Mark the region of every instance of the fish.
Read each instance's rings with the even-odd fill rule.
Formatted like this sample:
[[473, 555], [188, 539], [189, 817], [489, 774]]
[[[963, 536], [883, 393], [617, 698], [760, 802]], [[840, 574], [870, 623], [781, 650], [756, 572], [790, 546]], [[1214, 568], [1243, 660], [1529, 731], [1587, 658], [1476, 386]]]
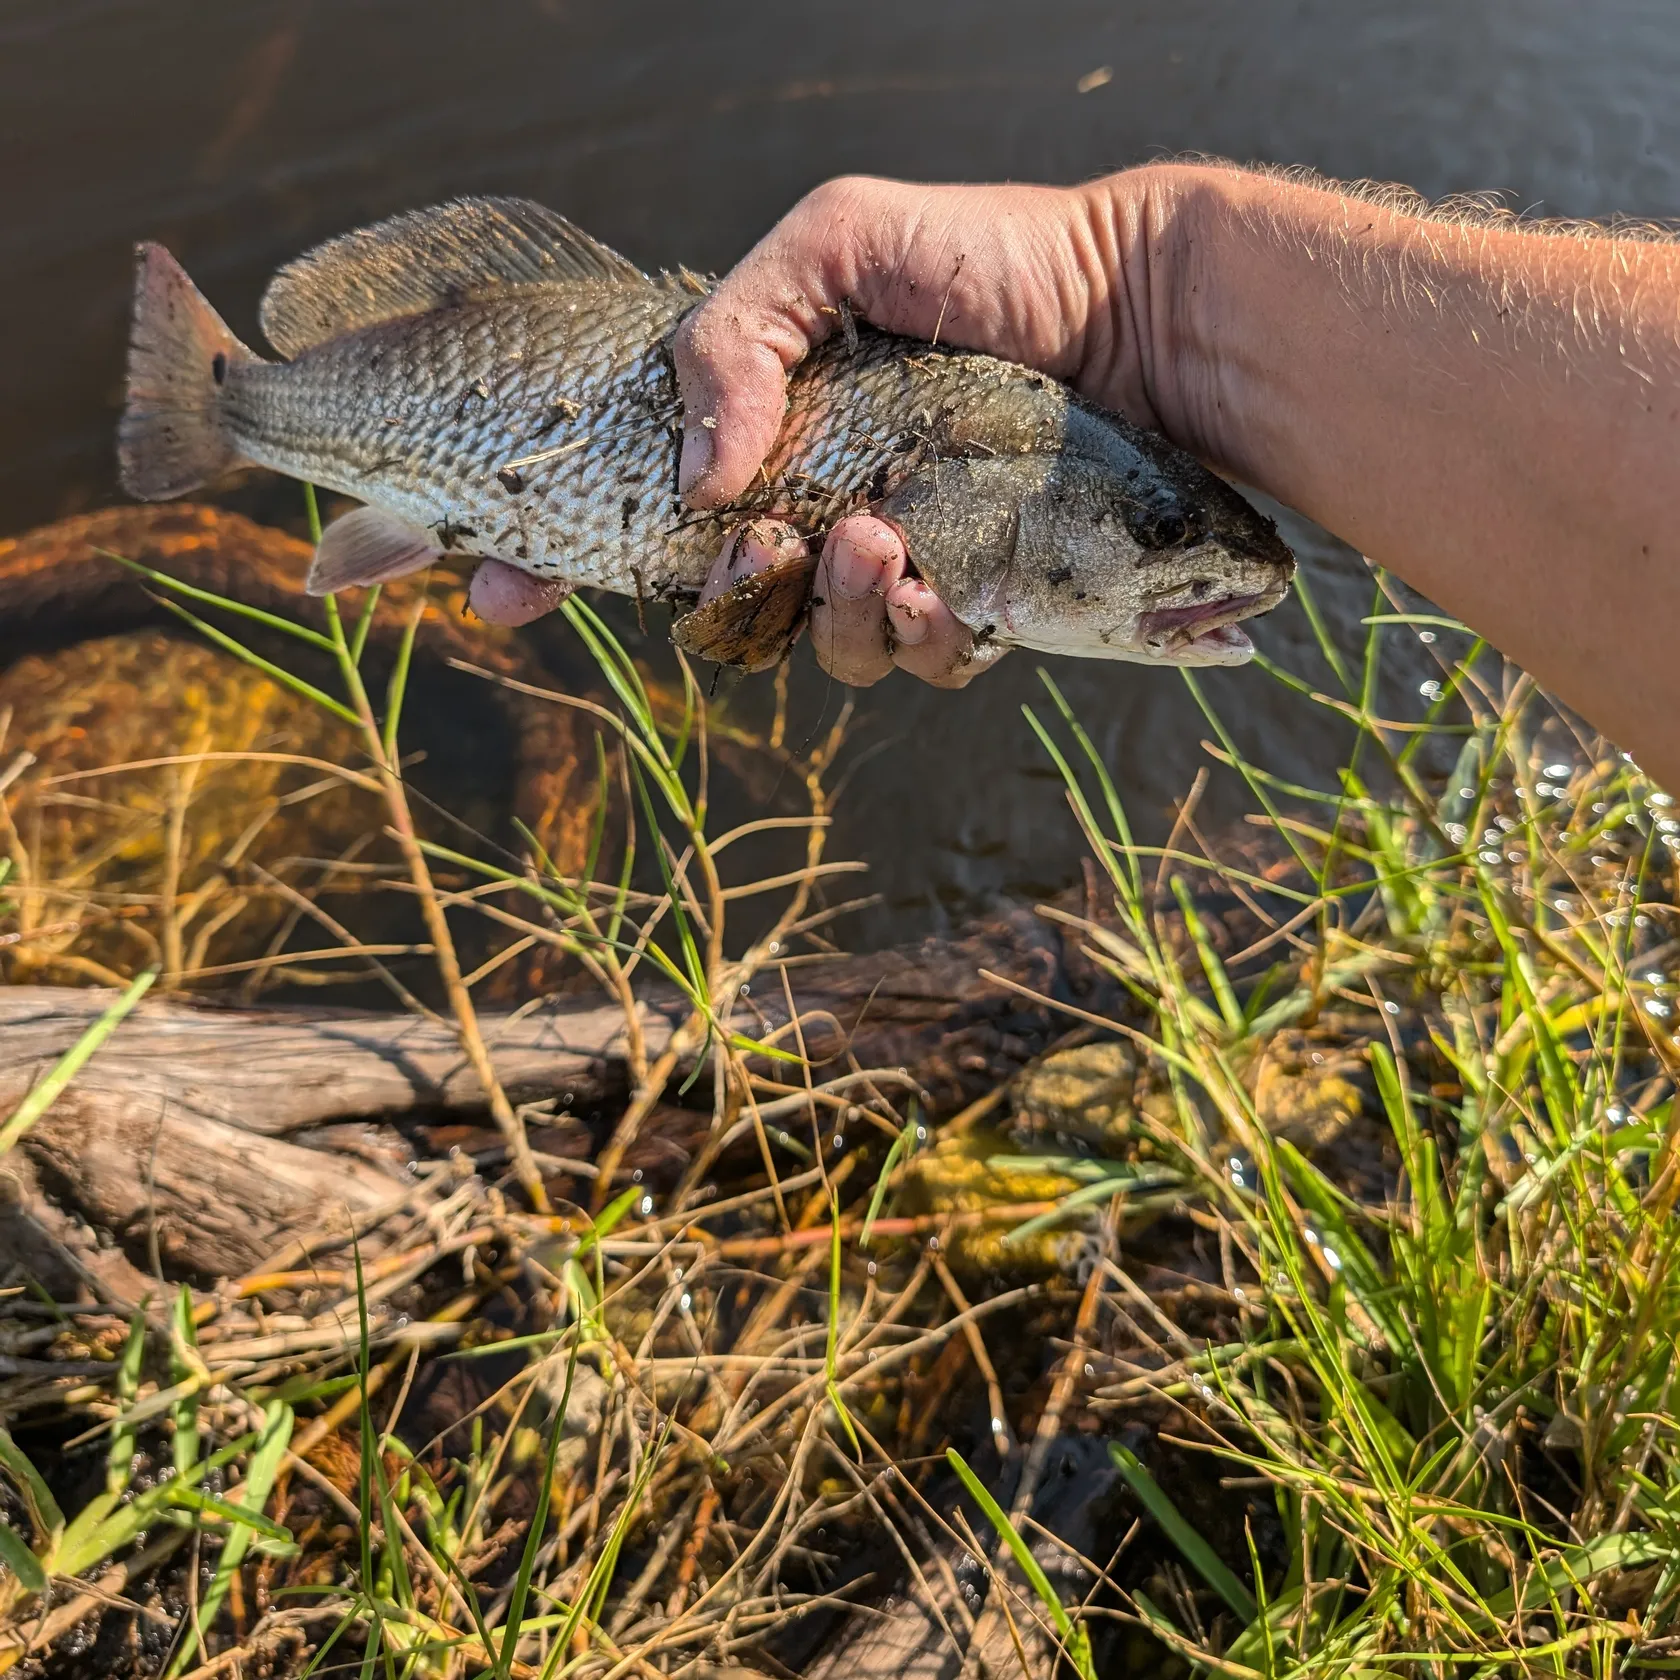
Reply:
[[242, 344], [161, 244], [138, 245], [125, 409], [117, 433], [121, 483], [141, 501], [184, 496], [238, 467], [268, 467], [363, 503], [325, 528], [305, 582], [314, 595], [380, 583], [454, 555], [498, 559], [545, 581], [603, 589], [674, 607], [673, 641], [699, 657], [753, 669], [786, 654], [815, 602], [816, 561], [790, 558], [699, 605], [702, 588], [728, 533], [750, 517], [782, 518], [814, 543], [844, 515], [869, 511], [900, 529], [916, 571], [972, 631], [976, 646], [1174, 665], [1240, 665], [1254, 650], [1242, 624], [1285, 597], [1295, 562], [1272, 521], [1194, 457], [1025, 365], [877, 331], [850, 319], [791, 372], [784, 425], [751, 491], [722, 510], [690, 509], [677, 491], [684, 416], [671, 351], [673, 335], [712, 284], [687, 270], [649, 274], [552, 211], [518, 198], [469, 198], [406, 214], [333, 238], [276, 272], [258, 311], [273, 360]]

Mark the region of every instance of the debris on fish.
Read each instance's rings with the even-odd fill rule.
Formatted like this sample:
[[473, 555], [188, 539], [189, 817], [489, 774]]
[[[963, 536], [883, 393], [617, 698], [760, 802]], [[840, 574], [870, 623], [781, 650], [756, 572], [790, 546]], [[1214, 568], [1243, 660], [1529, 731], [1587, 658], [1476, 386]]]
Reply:
[[[1164, 664], [1240, 664], [1253, 650], [1239, 624], [1283, 599], [1295, 564], [1272, 523], [1190, 456], [1023, 366], [852, 326], [820, 347], [792, 373], [784, 427], [752, 492], [717, 513], [687, 509], [676, 490], [683, 417], [669, 350], [673, 333], [708, 287], [691, 274], [649, 276], [548, 209], [515, 199], [470, 199], [404, 215], [330, 241], [278, 272], [261, 302], [261, 327], [281, 360], [268, 362], [240, 343], [161, 245], [140, 245], [120, 462], [125, 489], [147, 501], [183, 495], [235, 466], [258, 464], [343, 493], [367, 505], [326, 528], [307, 581], [314, 594], [401, 576], [449, 553], [501, 560], [540, 579], [692, 607], [730, 528], [749, 516], [781, 517], [814, 541], [845, 514], [871, 511], [901, 529], [916, 569], [983, 644]], [[815, 566], [791, 561], [737, 584], [673, 626], [678, 644], [704, 657], [756, 669], [792, 645], [809, 605]]]

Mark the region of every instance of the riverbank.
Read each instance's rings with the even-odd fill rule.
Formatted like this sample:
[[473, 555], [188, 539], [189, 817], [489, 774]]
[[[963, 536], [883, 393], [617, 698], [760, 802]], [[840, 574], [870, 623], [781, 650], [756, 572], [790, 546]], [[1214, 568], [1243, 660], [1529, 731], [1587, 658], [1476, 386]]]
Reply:
[[[437, 963], [473, 915], [503, 917], [621, 1007], [653, 979], [676, 1004], [657, 1044], [627, 1014], [620, 1095], [509, 1101], [473, 995], [441, 958], [436, 1010], [486, 1097], [475, 1121], [416, 1132], [402, 1194], [321, 1218], [237, 1276], [188, 1275], [140, 1219], [116, 1247], [150, 1301], [118, 1301], [87, 1260], [115, 1240], [97, 1230], [54, 1304], [17, 1275], [1, 1304], [6, 1662], [21, 1674], [289, 1673], [351, 1660], [458, 1674], [957, 1671], [1049, 1673], [1057, 1646], [1090, 1674], [1586, 1673], [1669, 1663], [1680, 1625], [1673, 1239], [1680, 811], [1459, 629], [1390, 601], [1376, 582], [1363, 662], [1325, 634], [1326, 688], [1273, 671], [1358, 730], [1351, 758], [1315, 788], [1236, 760], [1250, 808], [1240, 831], [1204, 831], [1191, 784], [1166, 846], [1136, 844], [1121, 793], [1051, 683], [1029, 722], [1091, 855], [1083, 889], [1039, 913], [1067, 961], [1044, 979], [973, 956], [975, 980], [1021, 1012], [1013, 1060], [944, 1089], [888, 1066], [810, 1065], [823, 1021], [800, 1007], [833, 962], [834, 911], [854, 888], [823, 852], [838, 737], [763, 741], [805, 806], [756, 836], [712, 833], [705, 794], [722, 733], [698, 685], [666, 704], [585, 605], [570, 618], [604, 685], [601, 821], [585, 861], [615, 845], [620, 872], [517, 867], [422, 834], [404, 792], [401, 682], [365, 680], [350, 619], [289, 639], [328, 667], [315, 698], [355, 744], [335, 771], [378, 807]], [[1422, 725], [1372, 715], [1373, 667], [1389, 644], [1444, 650]], [[46, 1192], [27, 1098], [3, 1138]], [[25, 913], [17, 873], [0, 891], [11, 932]], [[1209, 753], [1232, 761], [1224, 721], [1208, 710]], [[183, 600], [236, 638], [252, 621]], [[786, 847], [730, 873], [749, 839]], [[366, 1151], [352, 1126], [314, 1145]]]

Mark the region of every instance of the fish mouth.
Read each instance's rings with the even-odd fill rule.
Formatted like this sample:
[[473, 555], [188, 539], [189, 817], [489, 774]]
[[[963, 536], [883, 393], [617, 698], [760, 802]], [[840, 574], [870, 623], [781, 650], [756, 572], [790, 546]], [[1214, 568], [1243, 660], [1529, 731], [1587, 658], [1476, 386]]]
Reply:
[[1283, 598], [1281, 589], [1227, 596], [1221, 599], [1147, 610], [1138, 617], [1137, 636], [1150, 655], [1165, 662], [1234, 664], [1246, 661], [1254, 652], [1253, 643], [1239, 622], [1269, 610]]

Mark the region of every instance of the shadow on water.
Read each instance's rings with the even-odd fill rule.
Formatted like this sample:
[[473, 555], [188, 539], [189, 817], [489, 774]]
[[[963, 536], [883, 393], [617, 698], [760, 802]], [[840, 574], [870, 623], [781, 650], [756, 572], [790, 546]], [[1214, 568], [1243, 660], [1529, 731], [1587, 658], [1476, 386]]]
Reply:
[[[0, 3], [0, 170], [7, 210], [0, 232], [0, 355], [10, 399], [0, 413], [0, 528], [10, 530], [115, 498], [109, 439], [119, 393], [131, 241], [163, 238], [244, 334], [266, 275], [319, 237], [390, 212], [469, 191], [515, 191], [548, 202], [644, 263], [724, 267], [802, 190], [837, 171], [870, 170], [922, 178], [1077, 178], [1165, 152], [1194, 149], [1408, 181], [1429, 193], [1503, 188], [1520, 207], [1577, 215], [1680, 213], [1680, 33], [1660, 0], [1389, 0], [1350, 8], [1338, 0], [1187, 0], [1173, 4], [1051, 0], [1027, 15], [1011, 0], [804, 7], [758, 1], [700, 11], [659, 1], [505, 0], [491, 8], [424, 0], [258, 0], [238, 7], [85, 0], [46, 6]], [[841, 813], [834, 854], [867, 856], [889, 907], [858, 938], [935, 923], [996, 895], [1065, 885], [1079, 852], [1018, 709], [1040, 691], [1026, 656], [958, 699], [895, 678], [863, 698], [857, 745], [885, 744], [859, 764]], [[1191, 779], [1206, 726], [1176, 679], [1160, 672], [1059, 661], [1056, 672], [1144, 817], [1157, 820]], [[1328, 726], [1253, 671], [1214, 674], [1207, 685], [1246, 750], [1299, 779], [1336, 760]], [[1290, 530], [1350, 638], [1370, 588], [1357, 559], [1315, 532]], [[1292, 607], [1263, 627], [1270, 651], [1305, 669], [1306, 624]], [[813, 718], [840, 703], [804, 657], [798, 705]], [[261, 484], [237, 492], [243, 506], [292, 514], [296, 493]], [[1389, 704], [1415, 707], [1423, 652], [1392, 675]]]

